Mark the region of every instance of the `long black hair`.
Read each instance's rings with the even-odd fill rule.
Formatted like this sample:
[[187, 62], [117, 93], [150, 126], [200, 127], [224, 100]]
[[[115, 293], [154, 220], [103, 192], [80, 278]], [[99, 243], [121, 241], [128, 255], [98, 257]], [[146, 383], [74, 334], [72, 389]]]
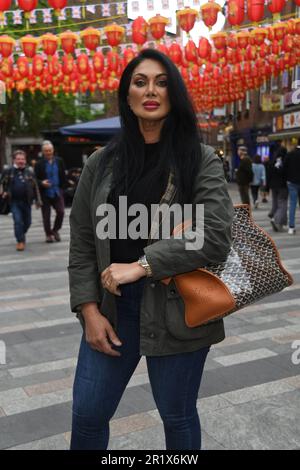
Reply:
[[[184, 82], [177, 68], [166, 55], [154, 49], [144, 49], [126, 66], [121, 78], [118, 93], [118, 100], [121, 125], [121, 130], [106, 147], [104, 155], [108, 158], [115, 156], [113, 167], [113, 178], [110, 199], [117, 202], [119, 196], [123, 194], [127, 195], [138, 179], [142, 171], [145, 155], [145, 142], [139, 127], [137, 117], [132, 111], [128, 104], [127, 98], [133, 72], [140, 63], [147, 59], [155, 60], [165, 67], [167, 74], [167, 83], [170, 106], [170, 111], [166, 118], [161, 131], [159, 144], [158, 157], [159, 161], [149, 179], [166, 181], [171, 165], [174, 171], [176, 185], [178, 189], [179, 202], [191, 202], [193, 182], [201, 161], [201, 148], [200, 144], [202, 140], [197, 123], [197, 117], [190, 99]], [[150, 180], [148, 185], [144, 185], [151, 189]]]

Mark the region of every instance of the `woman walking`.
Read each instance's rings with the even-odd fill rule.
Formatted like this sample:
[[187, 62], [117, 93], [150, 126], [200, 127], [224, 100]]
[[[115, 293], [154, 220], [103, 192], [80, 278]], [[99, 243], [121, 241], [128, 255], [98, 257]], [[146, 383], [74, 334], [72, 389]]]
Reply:
[[262, 164], [260, 155], [256, 155], [254, 158], [252, 165], [253, 179], [251, 183], [251, 191], [253, 202], [255, 208], [258, 208], [259, 201], [258, 200], [259, 189], [262, 187], [263, 189], [266, 185], [266, 173], [264, 165]]
[[[173, 281], [167, 286], [160, 282], [164, 278], [193, 270], [208, 263], [225, 260], [231, 244], [232, 204], [227, 191], [222, 165], [213, 148], [200, 144], [196, 117], [180, 73], [168, 57], [155, 50], [149, 49], [143, 51], [127, 66], [122, 75], [118, 95], [122, 130], [104, 150], [95, 152], [87, 161], [74, 199], [70, 218], [71, 236], [69, 270], [72, 311], [77, 313], [84, 329], [80, 347], [73, 392], [73, 413], [71, 449], [107, 449], [109, 440], [109, 423], [116, 410], [126, 387], [142, 356], [146, 356], [149, 378], [155, 402], [163, 422], [167, 449], [201, 449], [200, 423], [196, 405], [204, 364], [211, 345], [225, 339], [223, 320], [191, 329], [184, 322], [184, 305]], [[170, 208], [174, 203], [181, 207], [188, 202], [195, 208], [204, 203], [204, 228], [198, 226], [180, 239], [171, 237], [173, 224], [168, 237], [156, 236], [157, 219], [148, 210], [159, 203]], [[148, 208], [147, 220], [143, 220], [141, 228], [148, 227], [140, 237], [124, 236], [124, 226], [131, 233], [133, 204]], [[203, 238], [203, 243], [194, 250], [186, 250], [186, 243], [192, 234]], [[129, 209], [127, 218], [122, 205], [124, 196]]]

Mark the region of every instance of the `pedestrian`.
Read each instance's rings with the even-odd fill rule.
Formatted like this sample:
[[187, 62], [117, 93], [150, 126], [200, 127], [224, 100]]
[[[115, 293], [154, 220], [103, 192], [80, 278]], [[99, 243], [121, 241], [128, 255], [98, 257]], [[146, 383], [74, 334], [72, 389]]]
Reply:
[[292, 151], [288, 152], [284, 161], [284, 171], [287, 182], [288, 189], [289, 195], [289, 225], [288, 234], [291, 235], [296, 234], [295, 221], [296, 212], [298, 196], [300, 189], [300, 138], [298, 144]]
[[271, 190], [272, 198], [272, 207], [270, 213], [268, 214], [271, 220], [271, 224], [275, 232], [281, 232], [286, 231], [287, 221], [288, 192], [286, 179], [283, 167], [284, 167], [284, 161], [288, 150], [283, 146], [281, 146], [276, 153], [269, 168], [269, 186]]
[[262, 157], [262, 161], [265, 168], [266, 181], [265, 185], [261, 187], [262, 204], [263, 203], [268, 203], [268, 197], [270, 189], [269, 184], [269, 174], [271, 162], [270, 161], [270, 157], [267, 155], [266, 155]]
[[236, 172], [236, 178], [242, 203], [251, 205], [250, 204], [249, 190], [249, 186], [252, 181], [253, 177], [252, 164], [251, 160], [248, 155], [247, 147], [243, 146], [239, 146], [237, 151], [240, 161], [239, 167]]
[[258, 196], [260, 187], [265, 187], [266, 183], [266, 177], [265, 168], [261, 161], [261, 156], [259, 155], [255, 155], [252, 165], [253, 178], [250, 186], [251, 188], [251, 192], [254, 206], [257, 210], [259, 203]]
[[[128, 64], [122, 75], [118, 93], [121, 131], [104, 150], [95, 152], [86, 162], [73, 202], [70, 218], [71, 236], [69, 266], [71, 308], [81, 320], [84, 330], [80, 347], [73, 392], [73, 413], [71, 449], [107, 449], [109, 438], [109, 425], [127, 385], [142, 356], [146, 356], [149, 377], [153, 395], [163, 422], [167, 449], [199, 449], [201, 445], [200, 423], [196, 405], [204, 364], [211, 345], [224, 339], [223, 321], [219, 320], [204, 326], [191, 328], [184, 322], [184, 305], [173, 280], [167, 288], [160, 280], [214, 262], [225, 260], [231, 243], [232, 204], [228, 194], [222, 164], [212, 147], [200, 144], [197, 119], [180, 73], [167, 56], [153, 49], [145, 49]], [[108, 230], [111, 235], [108, 239], [100, 228], [102, 206], [109, 202], [114, 205], [117, 221], [120, 208], [119, 196], [125, 197], [131, 211], [136, 203], [152, 210], [159, 202], [165, 206], [191, 203], [195, 210], [199, 204], [204, 204], [204, 230], [197, 228], [196, 233], [204, 238], [203, 246], [193, 250], [184, 249], [187, 237], [178, 239], [168, 236], [154, 240], [155, 217], [151, 219], [148, 209], [148, 222], [152, 222], [151, 229], [137, 239], [113, 235], [113, 223]], [[120, 228], [130, 230], [128, 219]]]
[[[54, 155], [54, 149], [53, 144], [49, 141], [43, 141], [42, 148], [43, 158], [37, 161], [34, 168], [36, 177], [41, 190], [42, 202], [43, 202], [42, 209], [43, 224], [46, 237], [46, 242], [50, 243], [54, 241], [62, 241], [59, 232], [62, 226], [64, 215], [64, 199], [63, 190], [66, 185], [66, 178], [63, 160]], [[53, 227], [51, 230], [51, 207], [55, 209], [56, 215]]]
[[16, 247], [16, 251], [24, 251], [26, 242], [26, 234], [31, 224], [31, 204], [35, 198], [37, 207], [40, 207], [41, 203], [40, 195], [37, 183], [33, 172], [26, 165], [26, 153], [22, 150], [16, 150], [13, 154], [13, 165], [5, 170], [2, 174], [0, 184], [2, 184], [3, 190], [2, 197], [8, 199], [13, 217], [15, 238], [17, 242]]

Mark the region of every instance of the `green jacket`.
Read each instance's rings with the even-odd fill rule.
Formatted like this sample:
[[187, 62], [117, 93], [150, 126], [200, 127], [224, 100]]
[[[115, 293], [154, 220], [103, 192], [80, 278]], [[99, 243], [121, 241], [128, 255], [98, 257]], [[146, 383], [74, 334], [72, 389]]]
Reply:
[[[202, 162], [197, 177], [195, 178], [193, 204], [204, 203], [204, 243], [201, 250], [185, 250], [185, 244], [189, 239], [184, 237], [153, 240], [144, 250], [153, 273], [153, 278], [146, 278], [140, 309], [140, 354], [152, 356], [166, 355], [194, 351], [221, 341], [225, 338], [223, 320], [219, 320], [203, 326], [191, 328], [186, 325], [184, 319], [184, 303], [172, 280], [167, 287], [159, 281], [164, 278], [193, 270], [212, 262], [224, 261], [230, 248], [233, 207], [228, 193], [221, 160], [216, 156], [213, 147], [202, 145]], [[107, 317], [117, 332], [118, 330], [115, 296], [103, 288], [100, 281], [100, 273], [110, 265], [110, 239], [102, 240], [96, 236], [96, 226], [99, 220], [96, 214], [97, 207], [106, 202], [112, 178], [112, 162], [107, 165], [100, 184], [97, 175], [97, 170], [101, 155], [101, 149], [90, 156], [83, 170], [73, 202], [70, 218], [71, 235], [68, 272], [71, 298], [71, 310], [76, 313], [84, 329], [84, 321], [80, 311], [80, 305], [89, 302], [97, 302], [101, 313]], [[170, 176], [167, 190], [164, 195], [164, 202], [175, 203], [177, 194], [175, 186]]]

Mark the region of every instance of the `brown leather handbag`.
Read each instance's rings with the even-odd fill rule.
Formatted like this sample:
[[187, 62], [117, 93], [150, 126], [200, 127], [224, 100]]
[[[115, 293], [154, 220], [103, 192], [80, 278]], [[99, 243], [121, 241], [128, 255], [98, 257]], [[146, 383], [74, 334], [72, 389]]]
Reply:
[[[161, 280], [166, 285], [173, 279], [177, 289], [185, 304], [185, 322], [190, 327], [196, 327], [224, 317], [249, 305], [269, 295], [279, 292], [293, 283], [292, 276], [286, 271], [281, 262], [279, 253], [272, 238], [260, 227], [252, 219], [249, 205], [235, 205], [232, 229], [232, 245], [226, 261], [216, 264], [211, 264], [193, 271]], [[179, 233], [185, 230], [192, 221], [188, 221], [174, 228], [173, 234]]]

